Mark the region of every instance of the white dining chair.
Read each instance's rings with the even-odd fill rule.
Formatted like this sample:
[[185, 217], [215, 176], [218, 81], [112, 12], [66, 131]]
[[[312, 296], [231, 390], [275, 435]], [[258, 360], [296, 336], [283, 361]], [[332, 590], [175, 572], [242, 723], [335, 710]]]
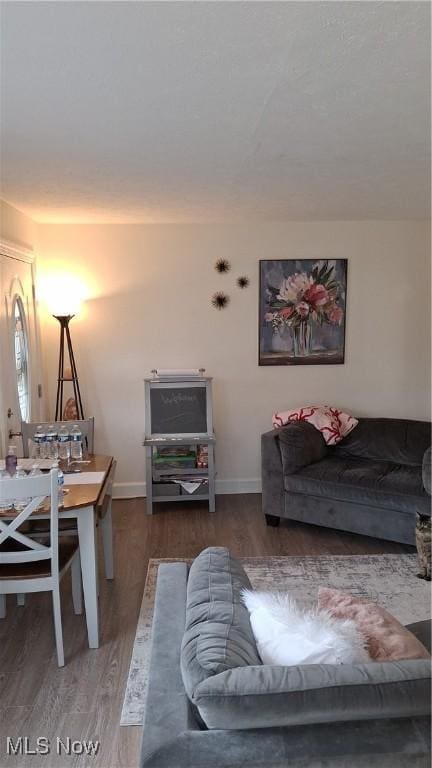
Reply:
[[[6, 616], [6, 594], [21, 595], [27, 593], [45, 591], [52, 591], [54, 625], [58, 666], [64, 666], [64, 657], [61, 612], [60, 593], [60, 580], [70, 567], [72, 572], [72, 593], [75, 614], [82, 614], [82, 595], [78, 539], [74, 537], [58, 539], [58, 490], [57, 471], [53, 469], [49, 474], [33, 477], [4, 479], [0, 479], [0, 501], [18, 499], [27, 499], [26, 507], [7, 519], [5, 514], [0, 515], [0, 619]], [[50, 504], [50, 524], [47, 538], [42, 541], [31, 538], [26, 527], [28, 519], [39, 506], [44, 504], [48, 497]]]

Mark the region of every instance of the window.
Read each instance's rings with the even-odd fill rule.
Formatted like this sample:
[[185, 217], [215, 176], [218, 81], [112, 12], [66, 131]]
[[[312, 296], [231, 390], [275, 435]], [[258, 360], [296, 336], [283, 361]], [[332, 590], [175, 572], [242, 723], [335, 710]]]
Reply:
[[18, 397], [21, 416], [23, 421], [28, 421], [30, 416], [29, 390], [28, 371], [28, 348], [25, 315], [23, 303], [20, 297], [16, 296], [14, 300], [13, 309], [13, 336], [15, 363], [15, 369]]

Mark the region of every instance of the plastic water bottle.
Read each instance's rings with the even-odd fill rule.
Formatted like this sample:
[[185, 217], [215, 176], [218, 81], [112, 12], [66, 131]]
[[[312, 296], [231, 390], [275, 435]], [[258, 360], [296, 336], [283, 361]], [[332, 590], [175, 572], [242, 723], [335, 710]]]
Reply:
[[58, 455], [59, 459], [65, 460], [69, 460], [70, 456], [70, 446], [69, 431], [65, 425], [61, 425], [58, 431]]
[[46, 457], [50, 459], [58, 459], [58, 452], [57, 433], [54, 425], [50, 425], [47, 430], [46, 437], [46, 445], [47, 447], [46, 451], [47, 455]]
[[83, 455], [82, 446], [82, 434], [80, 429], [78, 425], [75, 423], [71, 430], [70, 436], [71, 440], [71, 444], [70, 449], [71, 458], [75, 460], [81, 460]]
[[39, 425], [36, 430], [31, 439], [31, 443], [30, 454], [31, 458], [39, 459], [40, 458], [40, 454], [39, 435], [38, 430], [42, 428]]
[[[9, 509], [13, 506], [13, 501], [10, 499], [1, 499], [0, 497], [0, 512], [5, 511]], [[10, 477], [9, 472], [5, 471], [1, 471], [3, 472], [0, 472], [0, 489], [2, 481], [6, 480], [10, 480]]]
[[17, 468], [17, 453], [15, 445], [9, 445], [8, 450], [5, 461], [5, 468], [11, 477], [15, 475]]
[[46, 445], [47, 447], [46, 438], [46, 433], [44, 428], [39, 424], [34, 435], [33, 441], [35, 445], [35, 458], [41, 459], [45, 459], [47, 457], [46, 452]]
[[[14, 507], [17, 512], [21, 511], [31, 502], [31, 497], [18, 497], [14, 499]], [[27, 477], [26, 472], [22, 469], [17, 469], [13, 479], [19, 480]]]
[[63, 472], [59, 466], [58, 462], [54, 463], [54, 467], [57, 471], [58, 483], [58, 506], [60, 507], [64, 505], [64, 476]]
[[[41, 476], [42, 474], [38, 464], [36, 463], [34, 464], [33, 464], [29, 475], [30, 477], [34, 477]], [[43, 501], [36, 509], [39, 509], [39, 507], [43, 507], [44, 503]]]

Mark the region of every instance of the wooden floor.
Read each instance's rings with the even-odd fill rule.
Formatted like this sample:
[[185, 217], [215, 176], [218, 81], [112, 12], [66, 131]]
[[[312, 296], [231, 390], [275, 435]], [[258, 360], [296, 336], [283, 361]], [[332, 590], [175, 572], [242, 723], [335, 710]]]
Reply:
[[[107, 583], [101, 571], [101, 607], [102, 644], [99, 650], [88, 650], [84, 618], [73, 614], [69, 580], [64, 580], [62, 598], [66, 666], [59, 671], [56, 662], [52, 625], [50, 597], [46, 594], [28, 596], [26, 606], [18, 609], [12, 596], [8, 598], [8, 616], [0, 624], [0, 765], [23, 768], [73, 766], [103, 768], [135, 768], [138, 764], [141, 728], [118, 726], [148, 561], [152, 557], [194, 557], [203, 548], [210, 545], [228, 546], [237, 556], [351, 554], [414, 551], [409, 547], [295, 523], [283, 523], [277, 528], [266, 527], [260, 508], [260, 495], [218, 496], [216, 514], [210, 515], [202, 504], [159, 505], [155, 516], [145, 516], [145, 499], [114, 502], [115, 581]], [[37, 736], [51, 739], [51, 755], [6, 756], [6, 736], [30, 738], [29, 746], [34, 749]], [[97, 757], [56, 755], [56, 739], [60, 738], [65, 744], [68, 737], [72, 740], [100, 740], [100, 748]]]

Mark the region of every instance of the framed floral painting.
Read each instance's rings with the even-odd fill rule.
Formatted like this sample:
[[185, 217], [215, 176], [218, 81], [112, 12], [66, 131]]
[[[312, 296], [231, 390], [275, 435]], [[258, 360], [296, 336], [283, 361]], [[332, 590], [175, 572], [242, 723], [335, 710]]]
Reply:
[[344, 363], [346, 311], [347, 274], [347, 259], [321, 260], [305, 259], [260, 260], [259, 354], [259, 365], [340, 364]]

